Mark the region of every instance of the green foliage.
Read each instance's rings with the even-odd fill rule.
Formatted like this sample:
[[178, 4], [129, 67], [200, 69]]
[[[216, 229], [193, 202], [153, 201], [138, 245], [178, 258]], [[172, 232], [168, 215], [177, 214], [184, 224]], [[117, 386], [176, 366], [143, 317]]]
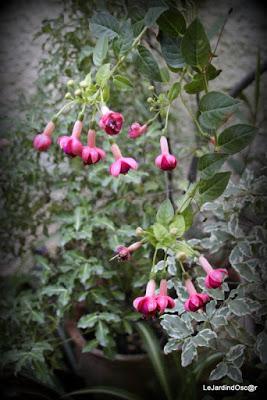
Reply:
[[205, 67], [208, 63], [210, 58], [211, 52], [209, 41], [206, 34], [203, 26], [197, 17], [190, 25], [187, 29], [184, 36], [182, 40], [181, 46], [182, 54], [187, 64], [194, 67]]

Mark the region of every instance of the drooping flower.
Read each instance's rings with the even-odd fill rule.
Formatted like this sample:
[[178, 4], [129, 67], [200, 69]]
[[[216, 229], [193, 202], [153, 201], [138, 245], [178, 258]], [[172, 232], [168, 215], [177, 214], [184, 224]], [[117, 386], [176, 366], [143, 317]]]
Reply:
[[154, 279], [150, 279], [148, 283], [147, 284], [145, 296], [136, 298], [133, 303], [134, 308], [139, 312], [143, 314], [146, 317], [153, 316], [156, 314], [158, 305], [156, 299], [155, 294], [156, 284]]
[[118, 112], [115, 112], [111, 110], [107, 107], [106, 106], [102, 106], [101, 111], [102, 111], [102, 115], [99, 122], [99, 125], [107, 134], [112, 135], [117, 135], [121, 131], [124, 119], [122, 114]]
[[55, 129], [55, 124], [51, 121], [49, 121], [44, 130], [42, 133], [36, 135], [33, 141], [33, 147], [38, 151], [44, 151], [48, 150], [52, 143], [52, 139], [51, 138], [52, 134]]
[[58, 138], [58, 143], [60, 147], [64, 152], [66, 154], [71, 157], [80, 156], [81, 158], [83, 146], [79, 139], [82, 131], [82, 127], [83, 127], [82, 121], [78, 120], [77, 120], [74, 125], [73, 130], [71, 136], [62, 136]]
[[169, 152], [168, 142], [165, 136], [162, 136], [160, 140], [161, 152], [161, 153], [155, 160], [155, 165], [159, 168], [163, 170], [171, 170], [175, 168], [177, 164], [177, 160], [176, 160], [175, 156], [171, 155]]
[[147, 125], [142, 125], [138, 122], [134, 122], [130, 127], [128, 131], [128, 135], [129, 137], [134, 139], [140, 136], [146, 132], [147, 130]]
[[106, 156], [106, 154], [102, 149], [98, 148], [95, 146], [96, 138], [96, 132], [93, 130], [89, 129], [88, 134], [88, 145], [83, 147], [82, 152], [82, 157], [84, 164], [88, 165], [97, 163], [98, 162]]
[[225, 277], [225, 276], [229, 275], [227, 270], [222, 268], [214, 269], [212, 267], [207, 260], [202, 254], [199, 258], [199, 262], [202, 267], [207, 274], [205, 280], [205, 286], [210, 289], [215, 289], [221, 287], [222, 284]]
[[114, 257], [118, 257], [120, 261], [126, 261], [130, 259], [132, 253], [137, 250], [142, 246], [142, 242], [138, 241], [140, 242], [136, 242], [131, 245], [127, 247], [123, 246], [118, 246], [116, 250], [117, 255]]
[[136, 161], [133, 158], [129, 157], [123, 157], [119, 148], [117, 144], [112, 144], [111, 147], [112, 152], [116, 161], [110, 166], [110, 174], [116, 177], [120, 174], [127, 174], [130, 169], [137, 169], [138, 165]]
[[158, 310], [160, 313], [160, 314], [164, 312], [166, 308], [174, 308], [175, 304], [174, 300], [169, 296], [167, 294], [167, 283], [166, 279], [162, 279], [160, 283], [160, 290], [159, 295], [156, 296], [157, 306], [158, 306]]
[[205, 305], [210, 299], [208, 295], [204, 293], [197, 293], [197, 292], [190, 278], [185, 279], [185, 286], [187, 291], [189, 295], [189, 297], [186, 301], [184, 305], [186, 311], [192, 311], [194, 312], [204, 307]]

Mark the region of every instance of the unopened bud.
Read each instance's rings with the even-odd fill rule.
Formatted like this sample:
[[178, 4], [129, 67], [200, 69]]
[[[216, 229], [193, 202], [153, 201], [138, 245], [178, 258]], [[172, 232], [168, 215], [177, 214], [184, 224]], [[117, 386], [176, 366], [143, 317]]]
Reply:
[[173, 235], [177, 235], [178, 231], [178, 229], [174, 227], [170, 229], [170, 234]]
[[152, 97], [148, 97], [150, 98], [147, 98], [147, 103], [152, 103], [153, 102], [153, 98]]
[[76, 89], [78, 90], [75, 90], [74, 94], [76, 95], [74, 96], [79, 96], [83, 93], [82, 92], [80, 89]]
[[149, 111], [150, 109], [150, 112], [154, 111], [154, 107], [150, 107]]
[[84, 80], [80, 82], [79, 85], [80, 87], [84, 88], [88, 86], [88, 85], [85, 80]]
[[153, 85], [151, 85], [147, 88], [152, 91], [155, 89]]
[[183, 252], [178, 252], [176, 255], [176, 259], [182, 262], [185, 262], [187, 258], [186, 254]]
[[216, 140], [215, 136], [212, 136], [210, 139], [210, 143], [214, 145], [216, 145]]
[[136, 234], [136, 236], [142, 236], [144, 234], [144, 230], [140, 227], [137, 227], [135, 232]]
[[65, 99], [72, 99], [72, 96], [70, 92], [67, 92], [65, 95]]
[[74, 83], [74, 80], [70, 80], [67, 82], [67, 86], [71, 86], [70, 87], [74, 85], [75, 81]]

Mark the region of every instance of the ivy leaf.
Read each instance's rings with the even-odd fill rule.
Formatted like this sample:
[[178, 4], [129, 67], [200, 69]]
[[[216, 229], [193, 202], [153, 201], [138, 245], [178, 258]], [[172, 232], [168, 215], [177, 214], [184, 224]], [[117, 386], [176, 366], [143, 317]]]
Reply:
[[238, 298], [231, 300], [229, 303], [229, 310], [234, 314], [238, 316], [243, 316], [248, 315], [254, 312], [259, 309], [260, 306], [258, 302], [247, 298]]
[[185, 367], [191, 364], [194, 359], [197, 355], [197, 351], [195, 346], [192, 340], [190, 339], [188, 339], [184, 341], [182, 348], [181, 363], [183, 367]]
[[228, 119], [230, 115], [234, 113], [237, 109], [240, 102], [237, 100], [221, 92], [211, 91], [205, 95], [201, 98], [199, 106], [199, 110], [201, 114], [199, 118], [200, 123], [207, 129], [215, 129], [222, 123]]
[[160, 30], [165, 33], [172, 37], [176, 37], [179, 36], [185, 32], [186, 28], [186, 22], [184, 16], [175, 8], [170, 8], [170, 9], [166, 11], [158, 18], [157, 22]]
[[209, 153], [211, 154], [206, 154], [199, 158], [198, 161], [198, 169], [201, 173], [201, 174], [204, 178], [212, 176], [215, 172], [219, 170], [224, 163], [227, 158], [227, 155], [223, 154], [215, 153]]
[[218, 363], [215, 369], [211, 371], [209, 378], [209, 380], [219, 380], [225, 376], [226, 376], [228, 371], [228, 367], [226, 363], [225, 362], [221, 362], [219, 363]]
[[232, 363], [237, 367], [239, 368], [243, 365], [244, 359], [244, 353], [246, 346], [244, 345], [239, 344], [239, 345], [232, 346], [226, 355], [226, 360]]
[[229, 172], [219, 172], [221, 173], [216, 173], [214, 176], [209, 179], [204, 180], [200, 180], [199, 185], [199, 189], [201, 204], [214, 200], [220, 196], [224, 191], [229, 181], [231, 173]]
[[218, 139], [217, 144], [221, 151], [228, 154], [232, 154], [236, 153], [240, 151], [248, 145], [257, 133], [257, 128], [249, 125], [243, 124], [237, 124], [226, 129], [219, 135]]
[[101, 86], [104, 86], [109, 78], [110, 74], [110, 64], [108, 63], [103, 65], [99, 68], [99, 69], [96, 74], [96, 83]]
[[210, 44], [207, 36], [203, 26], [200, 21], [196, 18], [191, 24], [186, 31], [181, 43], [181, 48], [182, 54], [187, 64], [191, 66], [195, 66], [202, 67], [208, 64], [211, 51]]
[[106, 11], [101, 11], [101, 12], [94, 14], [91, 20], [90, 25], [90, 29], [93, 34], [97, 37], [101, 37], [101, 36], [106, 34], [111, 40], [118, 36], [120, 29], [119, 23], [117, 19], [108, 12]]
[[155, 23], [159, 17], [167, 8], [166, 6], [162, 7], [153, 7], [149, 8], [145, 15], [144, 20], [145, 25], [148, 27], [150, 27], [155, 24]]
[[171, 201], [168, 199], [161, 204], [158, 210], [156, 217], [156, 221], [163, 225], [168, 225], [174, 217], [174, 210]]
[[105, 35], [100, 36], [97, 41], [94, 49], [93, 56], [93, 61], [96, 66], [100, 66], [104, 60], [107, 54], [108, 48], [108, 38], [107, 34], [103, 34]]
[[169, 36], [164, 33], [160, 32], [158, 38], [159, 42], [160, 42], [162, 54], [168, 66], [172, 68], [181, 68], [185, 65], [185, 61], [182, 55], [181, 50], [181, 39], [179, 38], [173, 38]]
[[145, 47], [141, 45], [138, 46], [139, 60], [139, 66], [140, 70], [145, 76], [151, 80], [160, 81], [162, 80], [160, 72], [158, 65], [156, 61], [149, 50]]

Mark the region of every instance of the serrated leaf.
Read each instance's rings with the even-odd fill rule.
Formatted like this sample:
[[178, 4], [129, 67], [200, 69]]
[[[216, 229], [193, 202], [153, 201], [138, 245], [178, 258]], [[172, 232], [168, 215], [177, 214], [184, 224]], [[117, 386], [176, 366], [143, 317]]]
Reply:
[[187, 64], [191, 66], [198, 66], [202, 67], [207, 65], [209, 61], [211, 50], [209, 41], [203, 26], [200, 21], [196, 18], [190, 25], [186, 31], [181, 43], [181, 48], [182, 54]]
[[216, 129], [219, 125], [227, 120], [238, 108], [240, 101], [220, 92], [212, 91], [203, 96], [200, 101], [199, 110], [201, 114], [199, 118], [200, 123], [207, 129]]
[[107, 346], [109, 341], [109, 330], [107, 326], [103, 321], [99, 320], [97, 325], [96, 334], [96, 338], [99, 344], [103, 347]]
[[249, 144], [257, 133], [257, 128], [249, 125], [241, 124], [237, 124], [226, 129], [219, 135], [218, 139], [217, 144], [221, 151], [228, 154], [233, 154], [239, 152]]
[[96, 83], [101, 86], [104, 86], [108, 80], [110, 76], [110, 63], [109, 63], [102, 65], [99, 69], [96, 74]]
[[156, 219], [156, 221], [163, 225], [168, 225], [174, 217], [174, 210], [171, 201], [168, 199], [166, 199], [160, 206], [157, 212]]
[[170, 8], [170, 9], [166, 11], [158, 18], [157, 22], [160, 30], [165, 33], [172, 37], [177, 37], [184, 33], [186, 29], [186, 22], [184, 16], [175, 8]]
[[122, 55], [124, 55], [128, 53], [131, 48], [134, 39], [134, 35], [132, 26], [130, 21], [125, 21], [122, 25], [120, 32], [120, 35], [118, 39], [119, 54]]
[[113, 81], [116, 86], [120, 89], [130, 89], [134, 87], [133, 85], [129, 79], [123, 76], [119, 75], [115, 75], [113, 78]]
[[195, 346], [192, 340], [190, 339], [188, 339], [184, 341], [182, 348], [181, 363], [183, 367], [185, 367], [191, 364], [194, 359], [197, 355], [197, 351]]
[[93, 52], [93, 61], [96, 66], [100, 66], [106, 57], [108, 49], [108, 38], [107, 34], [103, 34], [105, 35], [100, 36], [97, 41]]
[[199, 185], [199, 191], [201, 199], [201, 203], [203, 204], [206, 202], [214, 200], [220, 196], [224, 191], [226, 188], [230, 178], [231, 173], [229, 172], [220, 172], [222, 173], [217, 173], [212, 177], [210, 179], [200, 180]]
[[100, 37], [105, 34], [106, 35], [107, 35], [109, 39], [114, 39], [119, 33], [119, 21], [107, 11], [102, 11], [93, 15], [90, 22], [90, 30], [96, 37]]
[[226, 160], [228, 156], [224, 154], [216, 153], [209, 153], [211, 154], [206, 154], [199, 158], [198, 161], [198, 169], [201, 173], [204, 178], [212, 176], [216, 172], [220, 169]]
[[158, 7], [153, 7], [149, 8], [145, 15], [144, 20], [145, 25], [148, 27], [150, 27], [155, 24], [155, 23], [159, 17], [167, 8], [166, 6], [160, 6]]
[[158, 64], [157, 63], [150, 51], [145, 47], [139, 44], [138, 48], [139, 58], [139, 62], [138, 66], [141, 72], [147, 77], [151, 80], [160, 81], [162, 80]]
[[185, 65], [185, 61], [182, 55], [181, 50], [181, 39], [179, 38], [174, 38], [170, 37], [167, 35], [160, 32], [158, 39], [160, 43], [161, 47], [162, 54], [168, 66], [172, 68], [181, 68]]
[[[205, 88], [205, 81], [204, 76], [202, 73], [198, 73], [193, 76], [193, 77], [192, 81], [184, 85], [184, 89], [187, 93], [191, 94], [195, 94], [200, 92], [204, 90]], [[216, 78], [221, 72], [221, 70], [217, 70], [213, 65], [209, 64], [206, 68], [205, 75], [207, 80], [212, 80]]]
[[181, 339], [185, 338], [193, 333], [193, 328], [189, 326], [179, 317], [175, 315], [173, 315], [165, 314], [162, 319], [161, 321], [161, 325], [167, 332], [170, 337], [177, 339]]

